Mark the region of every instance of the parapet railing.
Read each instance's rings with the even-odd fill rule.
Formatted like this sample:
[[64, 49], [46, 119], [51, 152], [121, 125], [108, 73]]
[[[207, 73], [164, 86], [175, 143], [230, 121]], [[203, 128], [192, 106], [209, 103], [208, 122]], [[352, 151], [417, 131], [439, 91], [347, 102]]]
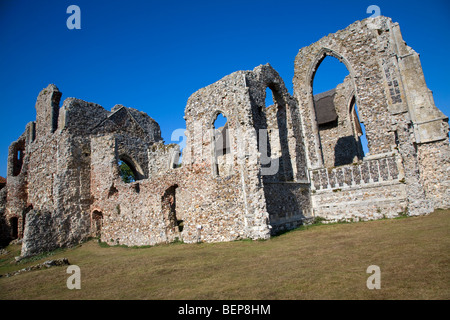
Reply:
[[362, 161], [347, 165], [331, 168], [321, 168], [310, 170], [309, 172], [311, 184], [311, 190], [317, 191], [322, 190], [330, 190], [351, 187], [373, 185], [388, 182], [400, 182], [404, 181], [404, 176], [402, 168], [401, 159], [397, 152], [393, 152], [365, 157]]

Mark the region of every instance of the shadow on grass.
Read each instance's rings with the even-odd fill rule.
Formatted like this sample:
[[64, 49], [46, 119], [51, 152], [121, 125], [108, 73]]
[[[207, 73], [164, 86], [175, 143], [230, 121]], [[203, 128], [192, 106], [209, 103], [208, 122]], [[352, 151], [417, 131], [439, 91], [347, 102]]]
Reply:
[[[384, 220], [396, 220], [410, 218], [412, 217], [405, 213], [400, 213], [397, 217], [391, 218], [384, 217], [379, 219], [369, 220], [355, 220], [352, 218], [338, 221], [330, 222], [325, 219], [326, 218], [320, 217], [315, 217], [311, 223], [304, 224], [294, 229], [290, 229], [280, 230], [271, 234], [271, 238], [275, 238], [294, 232], [304, 231], [308, 230], [322, 226], [329, 226], [345, 224], [349, 224], [379, 221]], [[438, 211], [440, 210], [435, 210]]]

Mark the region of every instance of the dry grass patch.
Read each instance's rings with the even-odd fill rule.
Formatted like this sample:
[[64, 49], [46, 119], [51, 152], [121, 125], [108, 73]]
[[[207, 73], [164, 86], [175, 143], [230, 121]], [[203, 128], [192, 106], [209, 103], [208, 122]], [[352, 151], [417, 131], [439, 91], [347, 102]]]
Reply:
[[[82, 290], [69, 290], [66, 286], [67, 275], [65, 267], [56, 267], [46, 270], [34, 271], [9, 278], [0, 278], [0, 299], [262, 299], [450, 299], [449, 283], [450, 211], [440, 210], [428, 216], [347, 224], [321, 225], [296, 230], [265, 241], [244, 241], [210, 244], [186, 244], [164, 245], [147, 248], [102, 247], [94, 240], [75, 248], [57, 251], [51, 258], [67, 257], [71, 263], [81, 267]], [[369, 265], [378, 265], [381, 269], [381, 290], [368, 290], [366, 286], [367, 275], [366, 270]], [[23, 268], [12, 263], [14, 253], [0, 259], [0, 275]], [[20, 247], [7, 248], [17, 254]], [[48, 258], [27, 263], [32, 266]]]

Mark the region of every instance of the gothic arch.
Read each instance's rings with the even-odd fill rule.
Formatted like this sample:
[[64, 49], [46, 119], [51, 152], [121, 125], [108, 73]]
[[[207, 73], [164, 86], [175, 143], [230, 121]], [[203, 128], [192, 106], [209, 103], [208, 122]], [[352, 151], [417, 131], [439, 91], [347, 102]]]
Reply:
[[145, 174], [138, 162], [136, 161], [131, 157], [126, 154], [122, 154], [118, 156], [118, 161], [123, 161], [131, 170], [133, 174], [135, 181], [145, 179]]
[[312, 85], [316, 72], [323, 61], [327, 56], [333, 57], [343, 63], [349, 72], [350, 76], [352, 79], [356, 76], [352, 66], [347, 59], [340, 54], [333, 50], [326, 47], [322, 47], [315, 57], [313, 61], [310, 65], [305, 79], [309, 79], [309, 84], [310, 84], [312, 91]]
[[[359, 54], [354, 52], [354, 48], [362, 46], [354, 40], [337, 41], [336, 39], [341, 39], [345, 36], [340, 36], [336, 33], [334, 37], [327, 37], [323, 38], [318, 42], [300, 50], [296, 58], [295, 66], [294, 87], [294, 94], [298, 100], [302, 122], [302, 127], [306, 137], [305, 141], [308, 167], [312, 169], [323, 167], [322, 149], [319, 134], [319, 130], [314, 106], [313, 83], [316, 72], [323, 61], [327, 56], [334, 57], [344, 64], [349, 73], [351, 82], [354, 89], [354, 95], [360, 112], [359, 116], [362, 123], [366, 121], [366, 116], [371, 114], [372, 105], [368, 98], [370, 94], [380, 97], [376, 102], [387, 110], [387, 104], [385, 108], [384, 92], [380, 85], [376, 86], [374, 83], [380, 78], [380, 70], [377, 58], [377, 52], [372, 52], [373, 48], [369, 48], [365, 54], [373, 56], [371, 59], [363, 59]], [[369, 128], [367, 128], [367, 135], [369, 140]], [[369, 37], [369, 33], [365, 36]]]
[[355, 96], [357, 97], [356, 92], [356, 86], [354, 80], [354, 72], [351, 64], [342, 55], [331, 49], [326, 47], [322, 47], [316, 55], [309, 67], [307, 75], [307, 81], [304, 83], [309, 87], [307, 92], [310, 92], [310, 94], [307, 101], [310, 114], [311, 114], [311, 123], [313, 127], [313, 131], [317, 133], [316, 142], [317, 140], [317, 145], [316, 149], [318, 160], [321, 166], [325, 166], [325, 157], [321, 137], [319, 133], [320, 130], [318, 125], [315, 105], [314, 98], [314, 94], [313, 84], [317, 71], [322, 63], [327, 57], [331, 57], [336, 58], [339, 62], [343, 63], [349, 73]]
[[[229, 126], [230, 120], [226, 112], [219, 109], [216, 109], [212, 114], [210, 120], [208, 124], [208, 129], [210, 130], [211, 148], [211, 160], [213, 176], [228, 176], [231, 172], [232, 163], [226, 163], [231, 161], [227, 155], [231, 153], [232, 144], [230, 130]], [[215, 127], [215, 123], [220, 114], [226, 119], [226, 122], [222, 128], [222, 130], [218, 136], [217, 132], [218, 128]]]

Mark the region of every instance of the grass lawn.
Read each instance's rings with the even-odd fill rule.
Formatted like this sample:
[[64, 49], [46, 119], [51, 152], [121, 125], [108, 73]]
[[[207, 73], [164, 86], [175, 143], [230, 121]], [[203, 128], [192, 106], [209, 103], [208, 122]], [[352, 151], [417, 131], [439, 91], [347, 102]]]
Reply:
[[[0, 257], [0, 275], [51, 259], [67, 257], [70, 263], [79, 266], [81, 270], [81, 290], [69, 290], [66, 285], [67, 277], [66, 266], [28, 272], [7, 278], [0, 278], [0, 299], [235, 299], [282, 300], [321, 299], [450, 299], [450, 210], [439, 210], [428, 216], [383, 220], [345, 224], [319, 225], [298, 229], [264, 241], [243, 241], [209, 244], [174, 244], [143, 248], [108, 247], [100, 246], [96, 240], [89, 241], [75, 248], [56, 250], [52, 255], [15, 264], [14, 257], [19, 254], [20, 246], [8, 246], [9, 255]], [[378, 265], [381, 270], [381, 290], [369, 290], [365, 284], [370, 275], [366, 271], [369, 265]]]

